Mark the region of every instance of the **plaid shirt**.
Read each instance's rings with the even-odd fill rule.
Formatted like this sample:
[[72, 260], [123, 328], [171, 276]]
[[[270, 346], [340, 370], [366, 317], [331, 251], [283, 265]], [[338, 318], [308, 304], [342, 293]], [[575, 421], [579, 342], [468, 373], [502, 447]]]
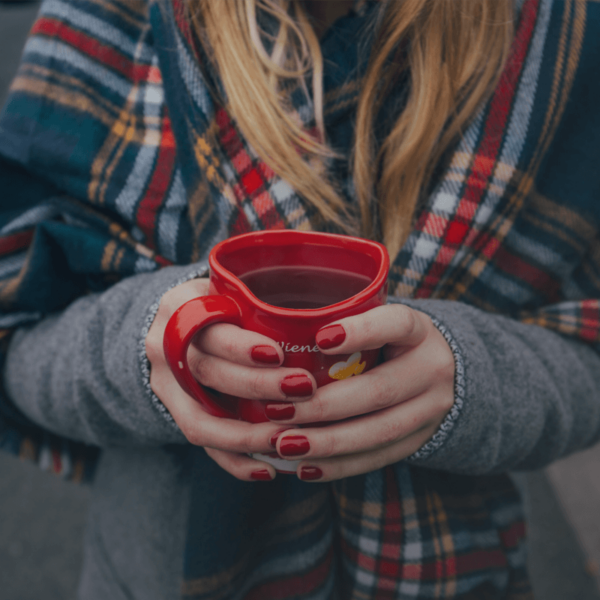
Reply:
[[[47, 0], [33, 29], [0, 123], [0, 171], [2, 206], [0, 225], [0, 326], [4, 350], [12, 330], [62, 308], [85, 292], [104, 290], [122, 277], [204, 259], [214, 244], [228, 236], [253, 230], [277, 228], [315, 229], [323, 227], [312, 209], [253, 153], [223, 106], [216, 104], [197, 59], [199, 53], [180, 1], [147, 3], [135, 0]], [[455, 300], [554, 330], [600, 348], [600, 214], [596, 132], [600, 117], [592, 102], [600, 91], [594, 62], [600, 54], [600, 4], [580, 0], [525, 0], [521, 8], [511, 55], [492, 98], [471, 123], [418, 214], [413, 231], [391, 267], [390, 288], [396, 296]], [[331, 484], [310, 486], [284, 477], [261, 488], [233, 480], [200, 452], [193, 456], [204, 477], [194, 478], [192, 494], [204, 504], [190, 516], [183, 594], [196, 599], [252, 598], [462, 598], [530, 598], [524, 559], [524, 526], [518, 497], [507, 476], [463, 477], [397, 464], [383, 470]], [[367, 2], [359, 13], [344, 20], [324, 38], [326, 128], [332, 144], [347, 156], [352, 143], [352, 126], [361, 77], [360, 43], [364, 25], [377, 7]], [[3, 397], [0, 444], [5, 450], [35, 459], [44, 467], [76, 480], [85, 476], [99, 450], [53, 436], [32, 425]], [[297, 92], [292, 96], [299, 118], [310, 128], [313, 117], [310, 99]], [[333, 169], [352, 203], [348, 161], [340, 160]]]

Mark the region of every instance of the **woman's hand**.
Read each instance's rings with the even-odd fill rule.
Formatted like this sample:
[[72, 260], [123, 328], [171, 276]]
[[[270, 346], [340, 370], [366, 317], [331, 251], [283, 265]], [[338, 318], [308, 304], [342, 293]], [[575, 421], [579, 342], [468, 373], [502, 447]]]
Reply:
[[[232, 475], [241, 480], [269, 480], [275, 477], [274, 467], [251, 458], [246, 454], [274, 452], [269, 439], [283, 428], [272, 423], [251, 424], [236, 420], [211, 416], [203, 410], [199, 403], [183, 391], [175, 379], [165, 359], [163, 348], [163, 337], [166, 324], [173, 313], [188, 300], [208, 294], [208, 280], [196, 279], [173, 288], [163, 296], [154, 321], [146, 338], [146, 353], [151, 365], [150, 383], [153, 391], [167, 408], [185, 436], [192, 444], [204, 447], [209, 456]], [[188, 360], [191, 372], [201, 384], [227, 394], [254, 399], [286, 401], [294, 400], [297, 406], [311, 397], [312, 391], [307, 396], [306, 387], [317, 389], [313, 376], [300, 369], [278, 368], [283, 360], [283, 351], [274, 341], [258, 333], [250, 332], [228, 324], [217, 324], [204, 329], [189, 347]]]
[[[277, 451], [282, 457], [302, 461], [297, 472], [300, 479], [328, 481], [370, 472], [401, 460], [417, 451], [438, 429], [454, 402], [454, 357], [449, 345], [427, 315], [402, 305], [386, 305], [350, 318], [343, 319], [317, 333], [317, 342], [325, 354], [350, 354], [358, 351], [383, 347], [385, 362], [363, 374], [319, 388], [310, 401], [296, 404], [293, 418], [277, 421], [282, 425], [297, 425], [320, 422], [341, 421], [324, 426], [284, 432], [277, 438]], [[267, 405], [267, 414], [274, 414], [273, 409]]]

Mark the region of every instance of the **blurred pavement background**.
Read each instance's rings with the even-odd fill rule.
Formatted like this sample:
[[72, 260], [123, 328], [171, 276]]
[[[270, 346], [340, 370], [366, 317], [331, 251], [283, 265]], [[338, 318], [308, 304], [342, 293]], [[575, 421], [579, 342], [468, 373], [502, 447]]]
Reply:
[[[66, 483], [49, 474], [41, 472], [34, 466], [0, 454], [0, 600], [74, 600], [81, 559], [81, 543], [89, 494], [87, 487]], [[600, 600], [600, 446], [557, 463], [545, 471], [519, 476], [526, 488], [531, 514], [529, 524], [530, 546], [530, 569], [537, 600]], [[36, 5], [20, 2], [4, 3], [0, 0], [0, 107], [4, 101], [9, 83], [15, 72], [27, 32], [36, 14]]]

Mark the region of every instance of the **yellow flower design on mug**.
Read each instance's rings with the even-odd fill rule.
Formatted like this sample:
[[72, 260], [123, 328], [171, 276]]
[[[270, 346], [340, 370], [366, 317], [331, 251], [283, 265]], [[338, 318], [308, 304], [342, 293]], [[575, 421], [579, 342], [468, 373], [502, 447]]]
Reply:
[[366, 362], [360, 362], [361, 356], [361, 352], [356, 352], [349, 357], [346, 361], [336, 363], [330, 368], [328, 373], [331, 378], [339, 380], [345, 379], [360, 374], [365, 370]]

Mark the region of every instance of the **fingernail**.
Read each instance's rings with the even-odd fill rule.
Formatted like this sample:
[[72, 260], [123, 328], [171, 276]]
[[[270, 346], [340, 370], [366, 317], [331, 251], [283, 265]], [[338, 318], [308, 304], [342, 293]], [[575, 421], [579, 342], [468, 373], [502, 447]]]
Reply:
[[277, 432], [270, 438], [270, 445], [274, 448], [276, 447], [277, 441], [283, 432], [284, 433], [285, 431], [289, 431], [289, 429], [285, 429]]
[[313, 391], [313, 384], [309, 377], [305, 374], [293, 374], [285, 377], [280, 384], [280, 389], [286, 396], [295, 397], [303, 397], [312, 395]]
[[299, 435], [290, 435], [281, 440], [279, 448], [279, 454], [285, 457], [295, 457], [304, 455], [308, 453], [310, 449], [310, 445], [308, 440], [305, 436]]
[[346, 338], [346, 333], [343, 327], [338, 324], [334, 324], [321, 329], [316, 335], [316, 342], [319, 347], [326, 350], [329, 349], [334, 348], [342, 344]]
[[280, 358], [275, 348], [271, 346], [267, 345], [256, 345], [251, 350], [251, 358], [256, 362], [263, 364], [279, 364]]
[[275, 420], [288, 420], [293, 418], [295, 413], [295, 408], [293, 404], [285, 403], [270, 403], [265, 406], [265, 414], [268, 419]]
[[250, 477], [252, 480], [263, 481], [268, 481], [272, 480], [272, 478], [270, 472], [266, 469], [261, 469], [263, 470], [258, 470], [251, 473]]
[[321, 468], [315, 467], [306, 466], [301, 468], [299, 476], [300, 479], [306, 481], [312, 481], [317, 480], [322, 478], [323, 474]]

